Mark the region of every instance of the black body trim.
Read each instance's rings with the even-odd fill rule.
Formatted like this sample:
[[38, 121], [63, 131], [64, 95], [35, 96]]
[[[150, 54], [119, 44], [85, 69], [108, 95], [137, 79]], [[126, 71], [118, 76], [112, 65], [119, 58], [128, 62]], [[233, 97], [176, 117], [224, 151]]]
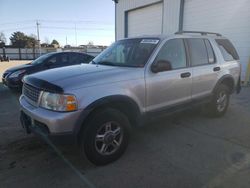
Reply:
[[23, 78], [23, 82], [28, 84], [32, 86], [40, 89], [46, 91], [56, 93], [63, 93], [64, 91], [62, 87], [56, 85], [44, 80], [40, 79], [37, 78], [32, 76], [31, 74], [30, 76], [26, 76]]
[[147, 120], [159, 118], [159, 117], [171, 115], [171, 114], [187, 110], [188, 109], [196, 107], [201, 105], [204, 104], [208, 103], [212, 100], [213, 94], [211, 94], [197, 98], [188, 100], [189, 101], [182, 102], [176, 105], [176, 104], [170, 106], [164, 107], [160, 109], [150, 111], [144, 114], [144, 118], [145, 116]]
[[227, 75], [222, 76], [217, 82], [213, 90], [213, 92], [214, 94], [216, 90], [222, 82], [226, 79], [231, 79], [233, 82], [233, 88], [230, 94], [231, 94], [235, 91], [236, 87], [236, 85], [234, 79], [231, 75], [227, 74]]
[[[134, 114], [139, 118], [140, 118], [142, 114], [137, 104], [134, 100], [127, 96], [121, 95], [111, 95], [113, 96], [109, 96], [99, 99], [96, 101], [87, 106], [82, 112], [77, 122], [78, 122], [74, 129], [74, 134], [78, 134], [81, 129], [84, 125], [84, 124], [91, 113], [98, 108], [108, 105], [112, 106], [113, 105], [117, 102], [122, 103], [126, 103], [132, 106], [135, 110], [137, 114]], [[141, 122], [140, 121], [138, 118], [137, 123]], [[128, 109], [131, 110], [133, 109]]]

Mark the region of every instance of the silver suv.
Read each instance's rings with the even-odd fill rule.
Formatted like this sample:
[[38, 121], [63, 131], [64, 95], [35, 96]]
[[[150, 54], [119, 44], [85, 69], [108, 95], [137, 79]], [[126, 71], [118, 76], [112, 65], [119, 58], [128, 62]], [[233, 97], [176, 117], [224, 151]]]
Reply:
[[129, 133], [132, 127], [143, 125], [145, 121], [164, 113], [168, 113], [196, 105], [201, 105], [209, 115], [217, 117], [222, 116], [228, 108], [230, 95], [235, 91], [240, 92], [240, 74], [241, 68], [238, 54], [229, 40], [217, 33], [199, 32], [178, 32], [171, 36], [147, 36], [125, 39], [116, 42], [94, 59], [91, 63], [50, 70], [26, 76], [23, 80], [23, 92], [20, 98], [22, 126], [26, 129], [27, 133], [31, 132], [45, 135], [51, 138], [73, 138], [80, 146], [81, 150], [92, 163], [99, 165], [103, 165], [118, 159], [126, 149], [129, 139]]

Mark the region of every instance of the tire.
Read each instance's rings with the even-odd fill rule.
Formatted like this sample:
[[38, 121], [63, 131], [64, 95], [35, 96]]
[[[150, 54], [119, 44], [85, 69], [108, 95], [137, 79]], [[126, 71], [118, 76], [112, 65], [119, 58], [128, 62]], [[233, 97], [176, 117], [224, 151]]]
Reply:
[[205, 109], [206, 114], [207, 114], [211, 117], [221, 117], [225, 114], [227, 110], [229, 105], [230, 99], [229, 89], [227, 85], [221, 84], [221, 86], [220, 84], [216, 90], [215, 90], [213, 98], [211, 102], [207, 105], [206, 104], [204, 111]]
[[118, 159], [125, 151], [127, 147], [129, 139], [130, 128], [130, 124], [128, 118], [124, 114], [117, 110], [110, 108], [106, 108], [98, 111], [93, 114], [87, 124], [85, 129], [81, 135], [80, 139], [80, 143], [81, 151], [85, 153], [89, 161], [96, 165], [105, 165], [114, 161]]

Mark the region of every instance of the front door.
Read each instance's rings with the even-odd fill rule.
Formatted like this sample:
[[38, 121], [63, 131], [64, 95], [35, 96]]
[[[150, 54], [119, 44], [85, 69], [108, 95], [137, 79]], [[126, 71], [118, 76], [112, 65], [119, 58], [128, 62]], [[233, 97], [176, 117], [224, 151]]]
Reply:
[[170, 39], [163, 45], [152, 64], [156, 63], [160, 61], [164, 62], [169, 62], [171, 65], [171, 70], [160, 72], [154, 73], [149, 69], [145, 76], [146, 82], [146, 110], [149, 112], [161, 109], [170, 108], [176, 105], [191, 101], [191, 95], [192, 79], [191, 70], [188, 66], [186, 55], [186, 51], [183, 39]]

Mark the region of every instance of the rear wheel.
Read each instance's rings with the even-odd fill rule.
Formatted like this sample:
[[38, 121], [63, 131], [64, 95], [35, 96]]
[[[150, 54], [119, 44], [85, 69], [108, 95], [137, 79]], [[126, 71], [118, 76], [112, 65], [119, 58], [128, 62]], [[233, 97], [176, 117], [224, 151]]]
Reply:
[[81, 136], [81, 148], [85, 153], [88, 159], [93, 163], [97, 165], [103, 165], [107, 164], [116, 160], [123, 154], [127, 147], [129, 138], [129, 133], [130, 125], [128, 119], [124, 114], [117, 110], [108, 108], [97, 111], [94, 115], [93, 115], [86, 125], [87, 127], [84, 132]]
[[222, 84], [215, 90], [214, 96], [212, 100], [209, 104], [205, 106], [205, 110], [208, 114], [209, 115], [213, 117], [220, 117], [224, 115], [226, 113], [229, 103], [230, 100], [229, 89], [226, 85]]

